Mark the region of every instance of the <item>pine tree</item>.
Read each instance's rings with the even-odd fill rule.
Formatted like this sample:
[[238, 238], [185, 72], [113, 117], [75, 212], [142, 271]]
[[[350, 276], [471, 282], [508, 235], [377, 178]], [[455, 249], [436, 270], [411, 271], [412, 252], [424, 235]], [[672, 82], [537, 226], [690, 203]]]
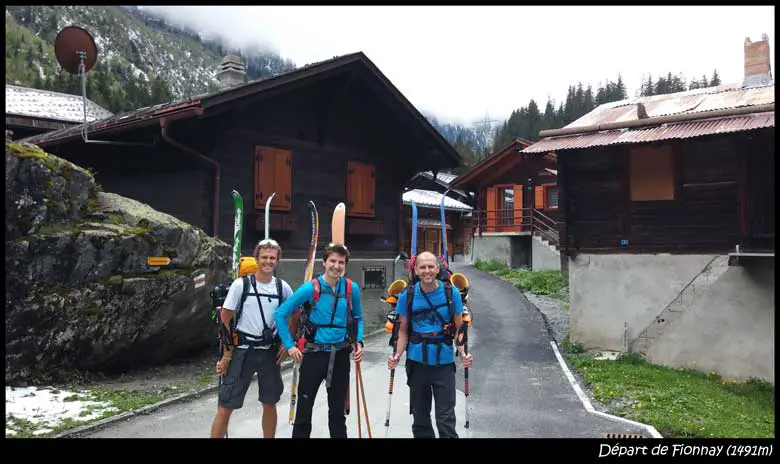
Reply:
[[709, 86], [712, 87], [721, 85], [721, 80], [718, 73], [717, 69], [716, 68], [713, 72], [712, 78], [710, 79]]

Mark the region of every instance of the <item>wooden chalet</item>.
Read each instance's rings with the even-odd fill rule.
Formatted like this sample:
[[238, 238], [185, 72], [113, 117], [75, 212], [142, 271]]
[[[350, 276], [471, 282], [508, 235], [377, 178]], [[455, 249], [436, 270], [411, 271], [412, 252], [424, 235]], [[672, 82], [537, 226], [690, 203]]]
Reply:
[[771, 73], [768, 37], [757, 42], [745, 41], [745, 72], [743, 82], [671, 94], [634, 98], [602, 105], [564, 128], [540, 132], [541, 140], [521, 151], [529, 155], [556, 154], [558, 161], [559, 204], [564, 218], [559, 232], [562, 255], [568, 265], [570, 304], [569, 338], [591, 349], [637, 352], [656, 363], [676, 367], [690, 367], [738, 379], [754, 377], [774, 381], [775, 123], [775, 89]]
[[321, 246], [330, 240], [330, 215], [339, 201], [347, 204], [346, 239], [354, 258], [393, 259], [402, 248], [402, 194], [405, 183], [420, 171], [450, 169], [461, 164], [461, 157], [363, 53], [356, 53], [305, 66], [267, 79], [245, 83], [240, 58], [228, 55], [221, 64], [219, 75], [223, 88], [217, 92], [149, 107], [87, 124], [88, 142], [83, 138], [81, 126], [46, 133], [25, 140], [80, 165], [94, 169], [103, 189], [139, 200], [196, 226], [232, 244], [233, 222], [232, 189], [243, 194], [245, 207], [243, 253], [250, 253], [255, 243], [263, 237], [265, 203], [270, 194], [277, 193], [271, 204], [271, 235], [283, 245], [285, 259], [305, 257], [310, 238], [309, 200], [318, 206]]
[[[475, 210], [471, 219], [475, 245], [477, 241], [487, 242], [486, 237], [507, 237], [536, 236], [554, 249], [558, 242], [559, 213], [556, 162], [555, 154], [544, 153], [528, 155], [520, 152], [532, 143], [520, 138], [515, 138], [509, 144], [475, 165], [467, 172], [452, 181], [450, 186], [475, 195]], [[515, 261], [506, 256], [506, 246], [492, 246], [493, 250], [485, 255], [479, 253], [474, 259], [506, 261], [514, 267], [531, 265], [531, 241], [526, 239], [507, 239], [510, 248], [519, 247], [523, 249], [510, 251], [510, 255], [526, 257]]]
[[[14, 85], [6, 84], [6, 130], [12, 131], [14, 139], [21, 139], [47, 132], [79, 125], [84, 122], [84, 104], [82, 96], [62, 93]], [[86, 110], [86, 121], [90, 122], [111, 117], [112, 113], [91, 101], [87, 99]]]

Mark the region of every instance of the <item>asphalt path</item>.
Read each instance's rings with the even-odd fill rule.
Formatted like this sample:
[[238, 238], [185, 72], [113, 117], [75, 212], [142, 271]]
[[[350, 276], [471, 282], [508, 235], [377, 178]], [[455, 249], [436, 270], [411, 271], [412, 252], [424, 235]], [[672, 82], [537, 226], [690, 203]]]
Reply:
[[[588, 413], [565, 375], [555, 355], [542, 317], [511, 284], [472, 267], [452, 264], [453, 271], [464, 273], [470, 281], [469, 305], [473, 313], [473, 325], [469, 332], [469, 351], [473, 354], [474, 363], [469, 375], [470, 385], [469, 407], [470, 429], [465, 428], [465, 402], [463, 372], [458, 358], [456, 413], [458, 434], [462, 438], [599, 438], [605, 433], [643, 433], [638, 428]], [[372, 438], [410, 438], [412, 417], [409, 413], [409, 395], [403, 363], [396, 371], [389, 427], [384, 426], [387, 411], [389, 372], [385, 361], [391, 352], [386, 335], [367, 339], [361, 368]], [[87, 436], [96, 438], [207, 438], [217, 407], [217, 396], [214, 392], [109, 425]], [[262, 409], [258, 399], [257, 385], [255, 381], [247, 394], [243, 409], [233, 412], [228, 433], [230, 438], [260, 438]], [[276, 438], [289, 438], [293, 430], [288, 420], [292, 370], [283, 371], [285, 390], [277, 407], [278, 419]], [[328, 438], [326, 390], [323, 384], [317, 395], [313, 412], [312, 438]], [[358, 427], [354, 362], [350, 377], [351, 413], [346, 417], [349, 438], [358, 438]], [[361, 437], [368, 438], [364, 407], [360, 402]]]

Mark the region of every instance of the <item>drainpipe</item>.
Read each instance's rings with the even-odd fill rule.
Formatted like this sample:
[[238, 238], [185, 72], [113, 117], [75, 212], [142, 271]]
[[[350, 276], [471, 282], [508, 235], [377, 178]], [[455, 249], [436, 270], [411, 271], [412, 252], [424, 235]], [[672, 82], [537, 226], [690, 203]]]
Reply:
[[210, 164], [214, 167], [214, 185], [213, 190], [214, 198], [212, 218], [213, 223], [212, 228], [214, 238], [218, 238], [219, 201], [220, 183], [220, 173], [219, 164], [215, 161], [197, 152], [191, 148], [184, 145], [170, 137], [169, 132], [170, 121], [166, 118], [160, 118], [161, 136], [166, 142], [182, 151], [192, 155]]
[[680, 114], [667, 116], [663, 116], [619, 122], [615, 122], [581, 127], [576, 127], [546, 130], [540, 131], [539, 138], [576, 135], [595, 132], [648, 126], [669, 123], [694, 121], [720, 117], [724, 117], [766, 112], [774, 112], [775, 108], [774, 103], [768, 104], [702, 112], [698, 114]]

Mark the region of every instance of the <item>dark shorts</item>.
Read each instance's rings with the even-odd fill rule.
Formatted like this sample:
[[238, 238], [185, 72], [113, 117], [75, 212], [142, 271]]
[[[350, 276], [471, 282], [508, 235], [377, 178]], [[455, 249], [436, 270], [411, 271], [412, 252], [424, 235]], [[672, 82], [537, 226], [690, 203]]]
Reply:
[[259, 400], [262, 404], [275, 405], [279, 401], [284, 389], [280, 366], [276, 364], [277, 349], [253, 349], [236, 349], [226, 375], [222, 380], [219, 390], [219, 406], [230, 409], [238, 409], [242, 408], [246, 394], [252, 381], [253, 375], [257, 372], [259, 395]]

